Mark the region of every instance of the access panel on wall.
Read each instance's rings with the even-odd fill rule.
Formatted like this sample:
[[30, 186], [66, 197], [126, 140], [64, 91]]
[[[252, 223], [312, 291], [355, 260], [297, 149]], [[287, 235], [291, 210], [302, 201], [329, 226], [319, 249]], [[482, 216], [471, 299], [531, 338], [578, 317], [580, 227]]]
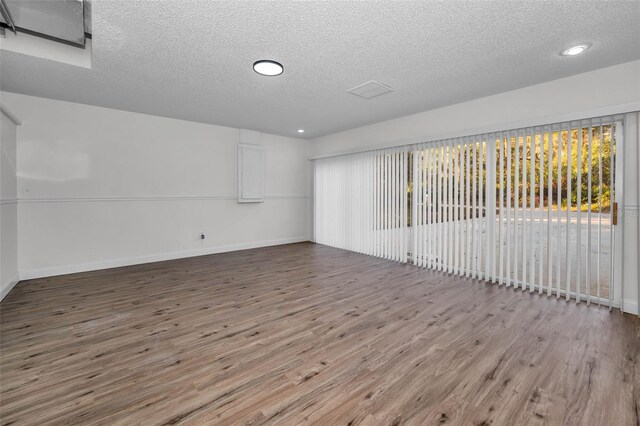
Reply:
[[243, 144], [238, 145], [238, 203], [252, 203], [264, 201], [264, 149], [262, 146]]

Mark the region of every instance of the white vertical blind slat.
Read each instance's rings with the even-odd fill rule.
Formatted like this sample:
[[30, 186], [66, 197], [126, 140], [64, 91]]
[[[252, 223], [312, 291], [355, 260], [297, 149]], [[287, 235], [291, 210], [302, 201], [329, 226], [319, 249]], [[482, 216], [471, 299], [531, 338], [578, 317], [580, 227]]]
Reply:
[[592, 217], [591, 213], [592, 193], [592, 160], [593, 162], [592, 153], [592, 128], [590, 123], [588, 130], [588, 145], [587, 164], [588, 162], [587, 171], [588, 186], [587, 203], [587, 242], [586, 275], [586, 286], [587, 304], [591, 304], [591, 267], [592, 255], [591, 251], [592, 237]]
[[469, 184], [469, 194], [468, 214], [467, 218], [468, 222], [468, 227], [471, 238], [469, 248], [470, 253], [469, 258], [470, 277], [474, 279], [478, 278], [477, 273], [477, 258], [478, 254], [476, 252], [478, 236], [476, 234], [476, 219], [478, 195], [477, 180], [477, 164], [474, 170], [474, 160], [476, 160], [477, 150], [477, 137], [473, 137], [468, 148], [469, 158], [468, 168]]
[[[614, 147], [614, 124], [612, 119], [609, 127], [610, 153], [610, 200], [612, 204], [616, 200], [615, 185], [615, 174], [617, 166], [615, 162], [613, 145]], [[615, 229], [613, 225], [613, 220], [609, 220], [610, 246], [610, 265], [613, 265], [614, 259], [613, 257], [615, 240]], [[614, 268], [610, 267], [609, 270], [609, 309], [611, 309], [613, 300]]]
[[[531, 243], [531, 248], [529, 262], [529, 267], [531, 272], [530, 279], [530, 292], [533, 292], [536, 284], [536, 277], [542, 278], [540, 274], [536, 274], [536, 267], [538, 266], [535, 262], [535, 249], [542, 245], [540, 239], [536, 237], [537, 224], [536, 221], [536, 183], [535, 179], [536, 153], [536, 137], [535, 130], [532, 128], [530, 135], [530, 161], [529, 206], [529, 220], [530, 226], [528, 239]], [[538, 286], [539, 293], [542, 293], [542, 283], [540, 279]], [[542, 264], [541, 260], [539, 263]]]
[[438, 270], [443, 271], [444, 267], [444, 225], [444, 183], [443, 175], [444, 171], [444, 150], [443, 146], [444, 142], [438, 145], [438, 151], [439, 165], [437, 169], [438, 175], [438, 209], [438, 240], [440, 241], [438, 255]]
[[563, 153], [562, 128], [559, 124], [557, 128], [557, 150], [558, 154], [557, 163], [557, 177], [558, 181], [557, 184], [556, 225], [556, 294], [557, 298], [560, 298], [561, 292], [561, 265], [560, 260], [562, 245], [561, 226], [562, 228], [561, 219], [561, 212], [562, 188], [562, 181], [563, 177], [562, 172], [562, 159]]
[[513, 247], [514, 251], [513, 262], [513, 273], [514, 287], [519, 288], [519, 259], [518, 257], [520, 252], [519, 247], [520, 240], [518, 236], [519, 232], [519, 224], [518, 222], [519, 218], [520, 172], [520, 131], [515, 131], [514, 136], [515, 150], [514, 159], [515, 163], [514, 168], [514, 187], [513, 210], [514, 215], [513, 230]]
[[430, 268], [434, 269], [438, 269], [438, 247], [440, 243], [438, 232], [438, 199], [439, 189], [438, 184], [439, 162], [439, 149], [438, 144], [433, 144], [431, 147], [431, 194], [430, 198], [431, 202], [431, 219], [432, 223], [431, 228], [431, 240], [429, 246], [431, 257]]
[[506, 180], [502, 181], [505, 174], [505, 142], [501, 131], [499, 142], [499, 170], [498, 168], [500, 194], [499, 195], [500, 199], [499, 204], [499, 256], [498, 283], [501, 284], [505, 283], [504, 279], [505, 275], [504, 273], [505, 269], [504, 248], [503, 248], [506, 241], [506, 235], [504, 231], [503, 221], [505, 220], [506, 211], [505, 198], [505, 192]]
[[448, 204], [449, 208], [449, 212], [447, 220], [447, 224], [449, 228], [449, 244], [448, 267], [448, 272], [455, 273], [455, 251], [456, 233], [455, 235], [456, 228], [455, 224], [456, 212], [456, 204], [455, 200], [457, 195], [456, 183], [457, 185], [457, 173], [456, 168], [457, 162], [455, 158], [456, 151], [455, 146], [455, 139], [449, 147], [449, 171], [450, 175], [449, 178], [450, 190]]
[[472, 146], [470, 142], [471, 138], [467, 138], [467, 142], [465, 145], [465, 155], [466, 163], [465, 167], [466, 173], [465, 204], [466, 202], [465, 225], [466, 246], [465, 259], [466, 276], [470, 278], [472, 270], [472, 239], [473, 235], [471, 229], [471, 196], [470, 192], [471, 178], [471, 169], [470, 165], [471, 161], [471, 152]]
[[507, 186], [506, 210], [507, 214], [507, 225], [505, 230], [506, 238], [506, 284], [508, 288], [512, 283], [511, 268], [511, 257], [512, 253], [511, 246], [511, 241], [512, 227], [511, 220], [512, 216], [511, 199], [512, 189], [511, 185], [512, 169], [512, 159], [511, 161], [512, 153], [512, 139], [511, 134], [509, 131], [507, 134], [508, 139], [507, 152], [507, 168], [506, 172]]
[[582, 289], [582, 272], [581, 268], [582, 264], [582, 246], [581, 242], [582, 238], [582, 224], [581, 220], [582, 200], [582, 152], [583, 130], [582, 126], [578, 128], [576, 132], [577, 158], [577, 188], [576, 186], [577, 200], [576, 206], [577, 210], [576, 231], [576, 296], [578, 303], [580, 300]]
[[416, 181], [416, 177], [418, 176], [418, 157], [419, 149], [413, 152], [412, 162], [411, 160], [413, 186], [411, 196], [412, 203], [411, 216], [411, 239], [412, 237], [411, 246], [412, 244], [411, 255], [413, 258], [413, 264], [418, 265], [418, 218], [419, 216], [417, 207], [418, 203], [418, 188], [420, 188], [420, 182]]
[[[496, 151], [497, 147], [495, 135], [491, 134], [486, 137], [486, 144], [482, 141], [481, 158], [486, 158], [486, 161], [481, 161], [482, 166], [480, 198], [481, 196], [481, 212], [483, 214], [485, 225], [482, 231], [486, 256], [485, 257], [485, 268], [483, 278], [494, 283], [496, 282], [496, 267], [495, 256], [496, 252], [495, 243], [496, 195], [495, 185], [496, 179]], [[483, 195], [485, 195], [482, 201]]]
[[[539, 171], [538, 184], [538, 209], [537, 211], [539, 235], [542, 236], [544, 228], [543, 218], [544, 214], [544, 187], [545, 183], [544, 178], [544, 171], [546, 166], [544, 152], [544, 129], [542, 129], [539, 135], [537, 146], [538, 156], [538, 167]], [[539, 294], [542, 294], [544, 289], [546, 288], [544, 284], [544, 268], [545, 260], [544, 245], [541, 237], [540, 236], [538, 256], [538, 264], [539, 268], [538, 272], [539, 282]], [[548, 242], [548, 235], [544, 235], [547, 239]]]
[[411, 226], [416, 230], [415, 234], [418, 239], [415, 245], [416, 245], [417, 252], [415, 256], [417, 265], [422, 267], [424, 260], [424, 247], [426, 243], [426, 239], [422, 225], [424, 218], [424, 214], [422, 208], [420, 207], [424, 201], [424, 183], [422, 177], [422, 171], [424, 160], [424, 150], [425, 146], [422, 144], [414, 147], [413, 152], [413, 160], [414, 168], [412, 194], [412, 210], [416, 212], [416, 220]]
[[[602, 124], [600, 124], [598, 133], [600, 142], [598, 156], [598, 231], [597, 229], [598, 237], [598, 248], [602, 247], [602, 214], [603, 202], [602, 204], [603, 186], [602, 159], [603, 153], [603, 129]], [[601, 271], [600, 269], [602, 260], [600, 254], [600, 250], [598, 250], [597, 257], [597, 284], [596, 282], [597, 290], [598, 303], [600, 306], [601, 288]]]
[[452, 205], [453, 205], [452, 217], [453, 237], [452, 241], [453, 251], [452, 273], [457, 274], [458, 272], [459, 258], [459, 182], [460, 173], [459, 168], [459, 151], [456, 139], [453, 149], [453, 178], [454, 180]]
[[572, 207], [572, 185], [571, 168], [570, 166], [572, 158], [572, 132], [570, 122], [567, 126], [567, 141], [568, 145], [567, 152], [567, 198], [566, 221], [566, 249], [565, 253], [566, 271], [566, 299], [570, 300], [571, 284], [571, 214], [570, 214]]
[[[551, 297], [553, 285], [553, 269], [552, 246], [552, 212], [553, 190], [553, 176], [552, 172], [553, 166], [552, 160], [553, 152], [551, 126], [547, 127], [547, 142], [548, 146], [547, 155], [547, 224], [547, 238], [546, 242], [547, 252], [547, 260], [546, 264], [547, 272], [547, 295]], [[542, 140], [542, 144], [544, 144], [544, 140]], [[541, 180], [541, 188], [542, 186], [542, 178]]]
[[389, 200], [389, 240], [390, 258], [395, 261], [397, 257], [395, 239], [395, 222], [397, 218], [396, 209], [396, 157], [395, 152], [390, 152], [390, 171]]
[[424, 198], [422, 208], [426, 228], [423, 234], [426, 241], [423, 247], [424, 249], [422, 266], [431, 268], [431, 243], [433, 239], [432, 232], [431, 208], [432, 204], [431, 199], [432, 194], [431, 179], [431, 175], [433, 155], [433, 151], [427, 146], [423, 144], [423, 149], [426, 156], [425, 166], [423, 170], [421, 170], [421, 178], [424, 187], [423, 196]]

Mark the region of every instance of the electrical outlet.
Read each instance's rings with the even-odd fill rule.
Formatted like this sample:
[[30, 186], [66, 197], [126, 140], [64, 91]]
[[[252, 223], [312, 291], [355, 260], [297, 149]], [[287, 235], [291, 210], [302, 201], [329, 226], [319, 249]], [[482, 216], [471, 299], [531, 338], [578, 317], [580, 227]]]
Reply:
[[203, 233], [200, 234], [200, 239], [203, 240], [205, 239], [205, 234]]

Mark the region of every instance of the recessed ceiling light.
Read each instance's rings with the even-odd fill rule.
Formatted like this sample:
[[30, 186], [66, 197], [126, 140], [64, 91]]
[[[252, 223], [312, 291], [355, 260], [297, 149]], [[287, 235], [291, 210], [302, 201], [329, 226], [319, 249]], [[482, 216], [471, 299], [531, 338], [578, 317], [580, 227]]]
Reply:
[[299, 133], [303, 133], [306, 131], [303, 129], [298, 129], [297, 132]]
[[275, 61], [269, 60], [259, 60], [254, 63], [253, 66], [254, 71], [261, 75], [270, 76], [275, 76], [279, 75], [283, 73], [283, 66], [279, 63]]
[[587, 43], [583, 43], [571, 47], [567, 49], [562, 51], [561, 54], [563, 56], [575, 56], [580, 54], [587, 50], [591, 45]]

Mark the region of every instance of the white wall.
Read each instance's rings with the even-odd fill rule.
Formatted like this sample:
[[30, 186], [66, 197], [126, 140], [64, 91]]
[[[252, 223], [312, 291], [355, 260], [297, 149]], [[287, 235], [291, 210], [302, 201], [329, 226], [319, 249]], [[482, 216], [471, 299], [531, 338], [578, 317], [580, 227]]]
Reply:
[[623, 263], [618, 267], [622, 272], [621, 276], [624, 286], [624, 311], [632, 313], [640, 314], [640, 197], [640, 113], [630, 113], [625, 116], [624, 142], [623, 153], [618, 157], [624, 170], [623, 183], [623, 201], [619, 209], [620, 220], [616, 236], [619, 247], [616, 253]]
[[[444, 139], [454, 137], [563, 121], [567, 120], [640, 110], [640, 61], [627, 63], [496, 95], [382, 122], [317, 138], [312, 141], [312, 159], [379, 148]], [[626, 117], [624, 167], [624, 203], [620, 207], [621, 220], [616, 232], [618, 243], [617, 257], [619, 263], [615, 273], [623, 279], [625, 312], [639, 313], [638, 303], [640, 291], [638, 213], [638, 189], [640, 185], [637, 167], [640, 163], [638, 114], [628, 113]]]
[[[265, 134], [260, 135], [265, 151], [265, 202], [257, 204], [237, 204], [236, 196], [238, 129], [177, 120], [3, 92], [2, 100], [22, 121], [18, 139], [19, 257], [20, 278], [24, 279], [100, 268], [306, 240], [309, 236], [308, 141]], [[200, 232], [205, 232], [206, 240], [200, 241]]]
[[0, 112], [0, 301], [18, 281], [17, 238], [18, 223], [17, 219], [16, 172], [16, 126], [4, 113]]
[[635, 61], [496, 95], [369, 125], [317, 138], [312, 141], [312, 158], [342, 153], [362, 151], [375, 148], [422, 142], [467, 135], [560, 121], [568, 119], [605, 115], [614, 112], [626, 112], [640, 109], [640, 61]]

